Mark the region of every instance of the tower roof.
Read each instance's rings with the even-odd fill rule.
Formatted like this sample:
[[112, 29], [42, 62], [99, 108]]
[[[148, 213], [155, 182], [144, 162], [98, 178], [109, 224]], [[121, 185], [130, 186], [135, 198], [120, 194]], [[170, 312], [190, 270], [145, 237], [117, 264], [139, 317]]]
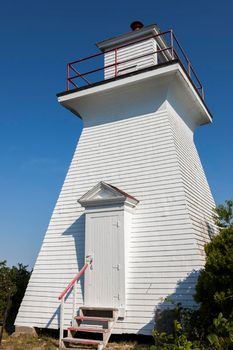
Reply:
[[159, 28], [156, 24], [152, 24], [147, 26], [143, 26], [141, 29], [125, 33], [125, 34], [104, 40], [96, 43], [96, 45], [100, 50], [104, 52], [104, 51], [117, 46], [125, 44], [132, 41], [141, 39], [155, 35], [156, 35], [161, 32]]
[[[204, 96], [203, 87], [195, 71], [183, 49], [172, 30], [161, 32], [159, 27], [155, 24], [144, 26], [141, 22], [137, 21], [132, 24], [133, 31], [111, 38], [101, 41], [96, 44], [101, 52], [69, 63], [68, 66], [67, 91], [58, 94], [59, 100], [63, 105], [77, 115], [82, 117], [83, 113], [83, 106], [89, 98], [94, 104], [95, 95], [98, 100], [106, 93], [116, 94], [116, 103], [120, 103], [119, 96], [119, 91], [125, 89], [129, 92], [129, 87], [140, 84], [144, 94], [146, 90], [145, 85], [151, 86], [153, 81], [155, 92], [162, 83], [167, 92], [167, 96], [163, 97], [171, 100], [178, 99], [181, 106], [182, 103], [193, 117], [197, 125], [208, 123], [212, 121], [212, 116], [207, 106], [204, 101]], [[86, 71], [80, 71], [83, 66], [88, 67], [89, 62], [90, 68]], [[102, 67], [100, 63], [100, 57], [103, 57], [102, 62]], [[75, 88], [70, 90], [73, 85]]]

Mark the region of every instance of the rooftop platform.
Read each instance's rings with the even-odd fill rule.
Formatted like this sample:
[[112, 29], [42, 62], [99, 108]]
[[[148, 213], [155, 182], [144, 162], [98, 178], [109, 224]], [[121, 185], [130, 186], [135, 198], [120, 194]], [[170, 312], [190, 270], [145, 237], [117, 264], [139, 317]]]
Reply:
[[[137, 74], [144, 71], [152, 70], [169, 65], [173, 63], [179, 63], [193, 86], [198, 93], [202, 100], [204, 100], [204, 91], [203, 86], [194, 69], [173, 31], [169, 30], [161, 33], [156, 25], [143, 27], [138, 33], [133, 32], [124, 34], [124, 35], [97, 43], [97, 47], [102, 51], [93, 55], [75, 60], [67, 64], [67, 84], [66, 91], [60, 93], [56, 96], [61, 96], [72, 92], [81, 90], [98, 85]], [[121, 52], [127, 50], [134, 45], [141, 45], [151, 39], [156, 40], [156, 49], [147, 51], [138, 49], [137, 54], [131, 55], [127, 54], [122, 56]], [[148, 65], [138, 64], [134, 66], [135, 68], [129, 70], [129, 65], [134, 63], [152, 59], [156, 56], [158, 58]], [[111, 57], [111, 59], [106, 59], [106, 57]], [[131, 40], [132, 34], [134, 36]]]

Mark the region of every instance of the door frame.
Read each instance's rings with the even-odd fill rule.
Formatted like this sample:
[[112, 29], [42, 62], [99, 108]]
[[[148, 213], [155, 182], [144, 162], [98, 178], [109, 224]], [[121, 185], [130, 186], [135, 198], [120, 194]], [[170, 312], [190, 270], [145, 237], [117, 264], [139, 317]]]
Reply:
[[[101, 181], [84, 194], [78, 201], [81, 206], [85, 208], [85, 239], [86, 241], [87, 234], [86, 230], [88, 226], [88, 218], [95, 213], [99, 215], [111, 215], [111, 213], [119, 212], [121, 217], [120, 224], [121, 225], [120, 236], [121, 244], [118, 245], [122, 248], [120, 250], [122, 265], [120, 277], [120, 286], [119, 295], [120, 293], [119, 317], [124, 317], [126, 305], [126, 285], [128, 258], [128, 245], [131, 228], [131, 220], [134, 209], [139, 201], [133, 196], [114, 186], [102, 181]], [[86, 242], [85, 244], [85, 257], [86, 261], [90, 261], [90, 259], [89, 252], [86, 252]], [[85, 277], [84, 275], [84, 296], [85, 294]]]
[[[89, 270], [86, 271], [84, 278], [84, 303], [86, 304], [89, 300], [85, 300], [87, 291], [89, 287], [89, 278], [91, 278], [95, 264], [95, 251], [89, 251], [88, 240], [93, 233], [89, 230], [92, 230], [92, 225], [91, 220], [96, 217], [100, 218], [101, 217], [105, 218], [110, 217], [117, 216], [116, 222], [117, 220], [118, 230], [117, 234], [119, 240], [117, 250], [118, 248], [119, 270], [119, 275], [116, 277], [119, 278], [119, 289], [114, 297], [118, 297], [118, 305], [114, 305], [114, 301], [111, 305], [104, 305], [104, 301], [102, 306], [111, 307], [116, 307], [120, 309], [125, 309], [125, 297], [126, 293], [125, 272], [125, 248], [124, 225], [124, 212], [123, 208], [119, 209], [115, 208], [111, 208], [111, 210], [107, 210], [106, 209], [93, 210], [89, 210], [86, 212], [85, 225], [85, 259], [89, 259], [92, 254], [92, 265]], [[106, 264], [111, 263], [110, 261], [106, 261]], [[95, 305], [86, 305], [89, 306], [97, 306]], [[107, 278], [107, 276], [103, 276], [103, 278]], [[104, 240], [103, 245], [104, 247]]]

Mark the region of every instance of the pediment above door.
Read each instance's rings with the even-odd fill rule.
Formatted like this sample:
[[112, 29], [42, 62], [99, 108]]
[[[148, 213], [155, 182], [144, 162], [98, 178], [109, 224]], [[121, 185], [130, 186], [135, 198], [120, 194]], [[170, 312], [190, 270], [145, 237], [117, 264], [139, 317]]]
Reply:
[[136, 206], [138, 202], [138, 200], [132, 196], [123, 191], [116, 187], [101, 181], [82, 196], [78, 201], [83, 207], [98, 206], [105, 206], [111, 204], [126, 204], [132, 207]]

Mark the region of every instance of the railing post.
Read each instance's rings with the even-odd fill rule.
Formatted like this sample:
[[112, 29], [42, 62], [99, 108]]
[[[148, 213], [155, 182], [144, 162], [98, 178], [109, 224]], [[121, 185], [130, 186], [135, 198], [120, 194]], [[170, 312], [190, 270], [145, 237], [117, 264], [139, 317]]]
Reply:
[[191, 76], [191, 68], [189, 60], [188, 62], [188, 74], [190, 78]]
[[118, 60], [117, 55], [117, 48], [115, 48], [115, 77], [117, 77], [117, 73], [118, 63], [117, 58]]
[[204, 93], [204, 89], [202, 85], [201, 87], [201, 93], [203, 101], [205, 97]]
[[70, 65], [68, 62], [67, 67], [67, 91], [71, 90], [70, 89], [70, 79], [69, 81], [70, 77]]
[[174, 58], [174, 42], [173, 35], [173, 31], [171, 28], [170, 32], [171, 38], [170, 37], [171, 43], [171, 51], [172, 61]]
[[64, 296], [61, 300], [60, 309], [60, 322], [59, 339], [59, 345], [62, 349], [64, 346], [63, 347], [63, 342], [62, 340], [64, 336]]
[[76, 308], [76, 302], [77, 286], [77, 282], [75, 282], [75, 284], [73, 286], [73, 306], [72, 321], [72, 325], [74, 328], [75, 324]]
[[73, 287], [73, 308], [72, 315], [73, 313], [72, 325], [73, 325], [76, 309], [76, 300], [77, 282], [84, 273], [92, 261], [92, 259], [91, 258], [90, 262], [85, 263], [85, 264], [74, 279], [73, 279], [65, 289], [60, 295], [58, 299], [61, 301], [60, 306], [60, 316], [59, 335], [59, 346], [62, 348], [64, 348], [64, 344], [62, 340], [64, 336], [64, 305], [66, 296], [68, 291]]

